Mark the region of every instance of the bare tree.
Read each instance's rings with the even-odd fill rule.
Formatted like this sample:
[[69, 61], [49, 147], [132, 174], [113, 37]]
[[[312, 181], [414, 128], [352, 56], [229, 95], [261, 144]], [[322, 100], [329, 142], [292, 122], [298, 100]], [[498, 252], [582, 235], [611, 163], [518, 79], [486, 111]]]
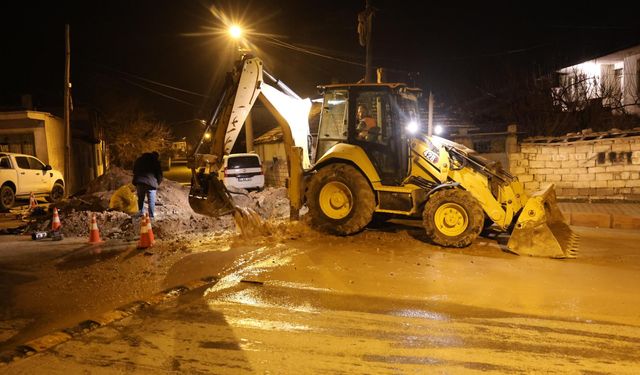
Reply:
[[486, 123], [505, 124], [514, 122], [519, 125], [519, 129], [526, 131], [530, 135], [560, 135], [589, 128], [595, 131], [601, 131], [616, 128], [624, 129], [640, 125], [640, 117], [629, 112], [630, 107], [640, 105], [638, 96], [623, 95], [623, 89], [612, 76], [596, 79], [577, 70], [558, 76], [554, 74], [525, 74], [505, 68], [503, 79], [478, 84], [477, 89], [480, 94], [477, 98], [463, 102], [460, 113], [466, 114], [469, 122], [480, 124]]
[[170, 148], [172, 134], [169, 128], [161, 122], [154, 119], [150, 114], [139, 109], [133, 102], [120, 106], [118, 111], [105, 115], [101, 124], [105, 132], [108, 148], [108, 156], [111, 164], [127, 169], [131, 169], [136, 158], [140, 155], [145, 152], [157, 151], [162, 154]]

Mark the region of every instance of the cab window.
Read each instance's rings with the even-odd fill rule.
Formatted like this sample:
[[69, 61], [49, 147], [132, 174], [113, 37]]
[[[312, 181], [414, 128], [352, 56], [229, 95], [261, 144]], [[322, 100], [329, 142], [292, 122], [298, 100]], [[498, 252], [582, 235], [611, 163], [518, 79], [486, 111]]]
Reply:
[[5, 156], [1, 157], [0, 158], [0, 169], [11, 169], [11, 163], [9, 157]]
[[336, 144], [347, 140], [348, 120], [348, 90], [333, 90], [325, 93], [318, 132], [318, 143], [316, 155], [321, 156], [330, 148]]
[[44, 164], [37, 159], [33, 158], [34, 157], [29, 157], [28, 159], [29, 165], [29, 169], [38, 170], [43, 170], [45, 166]]
[[356, 99], [356, 140], [385, 144], [392, 135], [392, 126], [391, 108], [387, 92], [379, 92], [363, 92], [358, 95]]
[[23, 156], [17, 156], [15, 157], [17, 165], [20, 169], [30, 169], [30, 166], [28, 158]]

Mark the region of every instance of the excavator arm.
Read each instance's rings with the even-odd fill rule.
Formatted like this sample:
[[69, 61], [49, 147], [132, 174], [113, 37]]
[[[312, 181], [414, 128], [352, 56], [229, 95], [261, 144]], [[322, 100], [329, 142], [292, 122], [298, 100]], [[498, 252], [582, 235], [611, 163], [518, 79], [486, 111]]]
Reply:
[[[223, 156], [231, 153], [239, 134], [257, 100], [261, 101], [273, 116], [282, 130], [289, 175], [288, 186], [291, 205], [291, 219], [297, 219], [299, 210], [302, 206], [302, 180], [303, 170], [310, 167], [308, 144], [309, 133], [308, 116], [311, 105], [310, 99], [302, 99], [284, 84], [264, 70], [262, 62], [259, 58], [244, 56], [236, 64], [232, 72], [228, 73], [224, 89], [199, 143], [191, 157], [192, 181], [189, 197], [190, 204], [196, 212], [210, 216], [220, 216], [237, 210], [230, 193], [218, 178], [218, 172], [222, 165]], [[277, 88], [264, 82], [265, 76], [276, 84]]]

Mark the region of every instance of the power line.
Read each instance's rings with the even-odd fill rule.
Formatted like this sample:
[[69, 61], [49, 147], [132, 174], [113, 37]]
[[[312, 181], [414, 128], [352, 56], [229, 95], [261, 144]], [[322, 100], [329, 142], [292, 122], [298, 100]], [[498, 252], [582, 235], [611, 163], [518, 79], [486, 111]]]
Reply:
[[269, 36], [265, 36], [266, 40], [265, 41], [281, 47], [287, 48], [296, 51], [328, 59], [348, 64], [364, 67], [366, 64], [359, 63], [352, 61], [347, 60], [336, 57], [323, 54], [316, 52], [291, 44], [281, 41], [275, 38]]
[[101, 67], [114, 72], [125, 75], [129, 77], [138, 79], [142, 81], [160, 86], [178, 91], [189, 94], [206, 98], [210, 98], [210, 96], [203, 94], [184, 89], [166, 84], [161, 82], [155, 81], [141, 76], [126, 72], [110, 67], [100, 64], [95, 64]]
[[159, 91], [150, 88], [135, 82], [122, 77], [118, 77], [122, 80], [138, 87], [156, 94], [166, 98], [195, 108], [199, 108], [200, 107], [193, 104], [174, 97], [163, 93]]

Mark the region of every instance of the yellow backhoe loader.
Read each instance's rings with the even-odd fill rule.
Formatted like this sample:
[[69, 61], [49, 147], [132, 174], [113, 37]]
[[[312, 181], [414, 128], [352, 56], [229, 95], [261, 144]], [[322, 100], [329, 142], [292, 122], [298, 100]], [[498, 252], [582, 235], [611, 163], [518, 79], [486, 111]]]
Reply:
[[[210, 153], [201, 153], [198, 147], [193, 157], [195, 163], [190, 202], [195, 211], [210, 215], [218, 215], [231, 212], [234, 208], [231, 196], [216, 176], [223, 155], [231, 149], [238, 131], [256, 100], [261, 100], [282, 126], [289, 171], [288, 188], [291, 205], [291, 219], [297, 219], [300, 208], [306, 203], [313, 226], [322, 231], [338, 235], [349, 235], [360, 231], [372, 222], [398, 217], [421, 220], [427, 235], [434, 243], [446, 247], [464, 247], [470, 245], [487, 225], [510, 235], [507, 249], [516, 254], [557, 258], [575, 258], [576, 237], [564, 220], [556, 202], [553, 185], [532, 195], [526, 194], [517, 178], [506, 172], [496, 163], [485, 159], [469, 148], [436, 136], [428, 137], [420, 131], [418, 104], [421, 92], [399, 83], [353, 84], [338, 84], [319, 87], [323, 96], [317, 139], [311, 144], [304, 108], [308, 104], [263, 70], [261, 59], [244, 56], [229, 75], [228, 84], [206, 130], [214, 133], [212, 142], [206, 145]], [[264, 82], [264, 76], [273, 80], [285, 92], [274, 96], [273, 87]]]

